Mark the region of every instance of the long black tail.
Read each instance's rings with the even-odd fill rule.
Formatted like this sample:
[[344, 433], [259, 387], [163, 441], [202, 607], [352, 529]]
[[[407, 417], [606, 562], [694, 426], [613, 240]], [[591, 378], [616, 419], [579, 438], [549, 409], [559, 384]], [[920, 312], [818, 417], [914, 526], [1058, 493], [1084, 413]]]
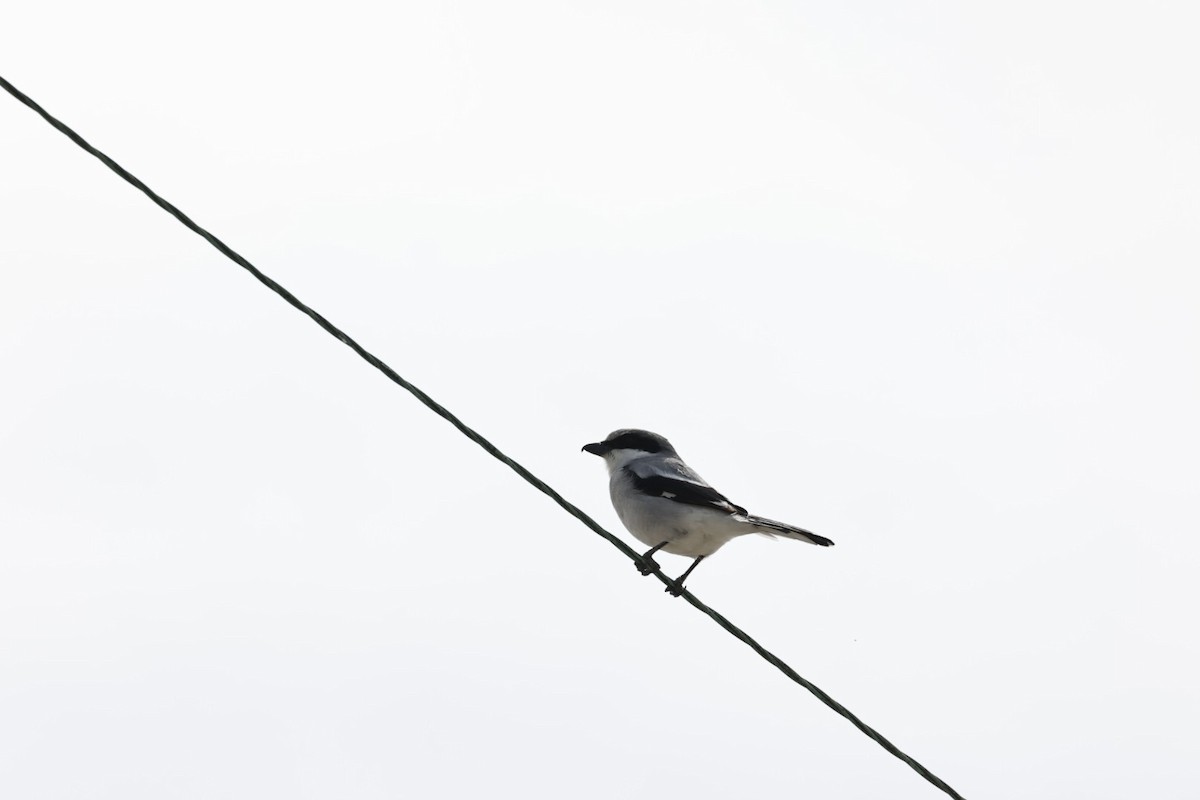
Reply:
[[835, 544], [832, 540], [803, 529], [783, 523], [754, 515], [747, 515], [747, 520], [763, 533], [770, 535], [776, 535], [820, 546], [831, 546]]

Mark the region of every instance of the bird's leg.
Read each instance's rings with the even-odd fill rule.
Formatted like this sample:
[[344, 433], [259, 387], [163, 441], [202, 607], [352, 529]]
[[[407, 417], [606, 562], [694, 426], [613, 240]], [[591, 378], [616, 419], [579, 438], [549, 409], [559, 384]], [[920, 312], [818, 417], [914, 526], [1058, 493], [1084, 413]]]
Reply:
[[670, 542], [664, 541], [649, 550], [641, 556], [643, 563], [637, 565], [638, 570], [643, 576], [647, 576], [651, 574], [659, 568], [659, 564], [653, 559], [653, 555], [660, 549]]
[[698, 556], [681, 576], [664, 590], [677, 598], [683, 591], [683, 582], [706, 556]]

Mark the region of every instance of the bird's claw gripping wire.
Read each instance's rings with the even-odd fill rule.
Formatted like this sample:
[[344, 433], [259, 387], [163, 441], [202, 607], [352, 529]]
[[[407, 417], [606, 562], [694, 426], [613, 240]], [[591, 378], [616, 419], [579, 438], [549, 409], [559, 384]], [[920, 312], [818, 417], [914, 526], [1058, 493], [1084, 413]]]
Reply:
[[663, 541], [640, 556], [640, 563], [636, 564], [637, 568], [641, 575], [647, 576], [659, 570], [660, 566], [653, 558], [654, 554], [669, 542]]

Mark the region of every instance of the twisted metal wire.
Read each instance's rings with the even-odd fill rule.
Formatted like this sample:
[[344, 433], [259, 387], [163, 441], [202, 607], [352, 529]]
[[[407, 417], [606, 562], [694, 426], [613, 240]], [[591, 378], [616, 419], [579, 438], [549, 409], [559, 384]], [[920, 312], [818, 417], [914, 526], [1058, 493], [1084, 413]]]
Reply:
[[[203, 228], [104, 153], [95, 148], [69, 127], [51, 115], [0, 75], [0, 86], [87, 152], [91, 154], [235, 263], [244, 268], [258, 280], [351, 349], [392, 381], [414, 395], [419, 401], [555, 502], [568, 513], [607, 541], [640, 566], [647, 565], [639, 554], [522, 465], [508, 455], [419, 388], [405, 379], [388, 365], [212, 234]], [[932, 784], [956, 800], [965, 800], [954, 789], [780, 659], [714, 609], [706, 605], [685, 588], [680, 596], [758, 654], [790, 679], [803, 687], [865, 734]], [[650, 572], [669, 588], [675, 583], [655, 566]]]

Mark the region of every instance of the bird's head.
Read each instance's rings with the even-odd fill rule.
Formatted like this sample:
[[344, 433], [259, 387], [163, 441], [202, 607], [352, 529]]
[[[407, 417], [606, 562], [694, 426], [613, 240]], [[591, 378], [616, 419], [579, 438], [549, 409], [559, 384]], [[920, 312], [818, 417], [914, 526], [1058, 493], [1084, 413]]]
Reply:
[[673, 447], [665, 437], [649, 431], [638, 429], [620, 429], [613, 432], [603, 441], [584, 445], [582, 451], [603, 457], [610, 469], [615, 469], [631, 460], [653, 454], [666, 455], [677, 455]]

